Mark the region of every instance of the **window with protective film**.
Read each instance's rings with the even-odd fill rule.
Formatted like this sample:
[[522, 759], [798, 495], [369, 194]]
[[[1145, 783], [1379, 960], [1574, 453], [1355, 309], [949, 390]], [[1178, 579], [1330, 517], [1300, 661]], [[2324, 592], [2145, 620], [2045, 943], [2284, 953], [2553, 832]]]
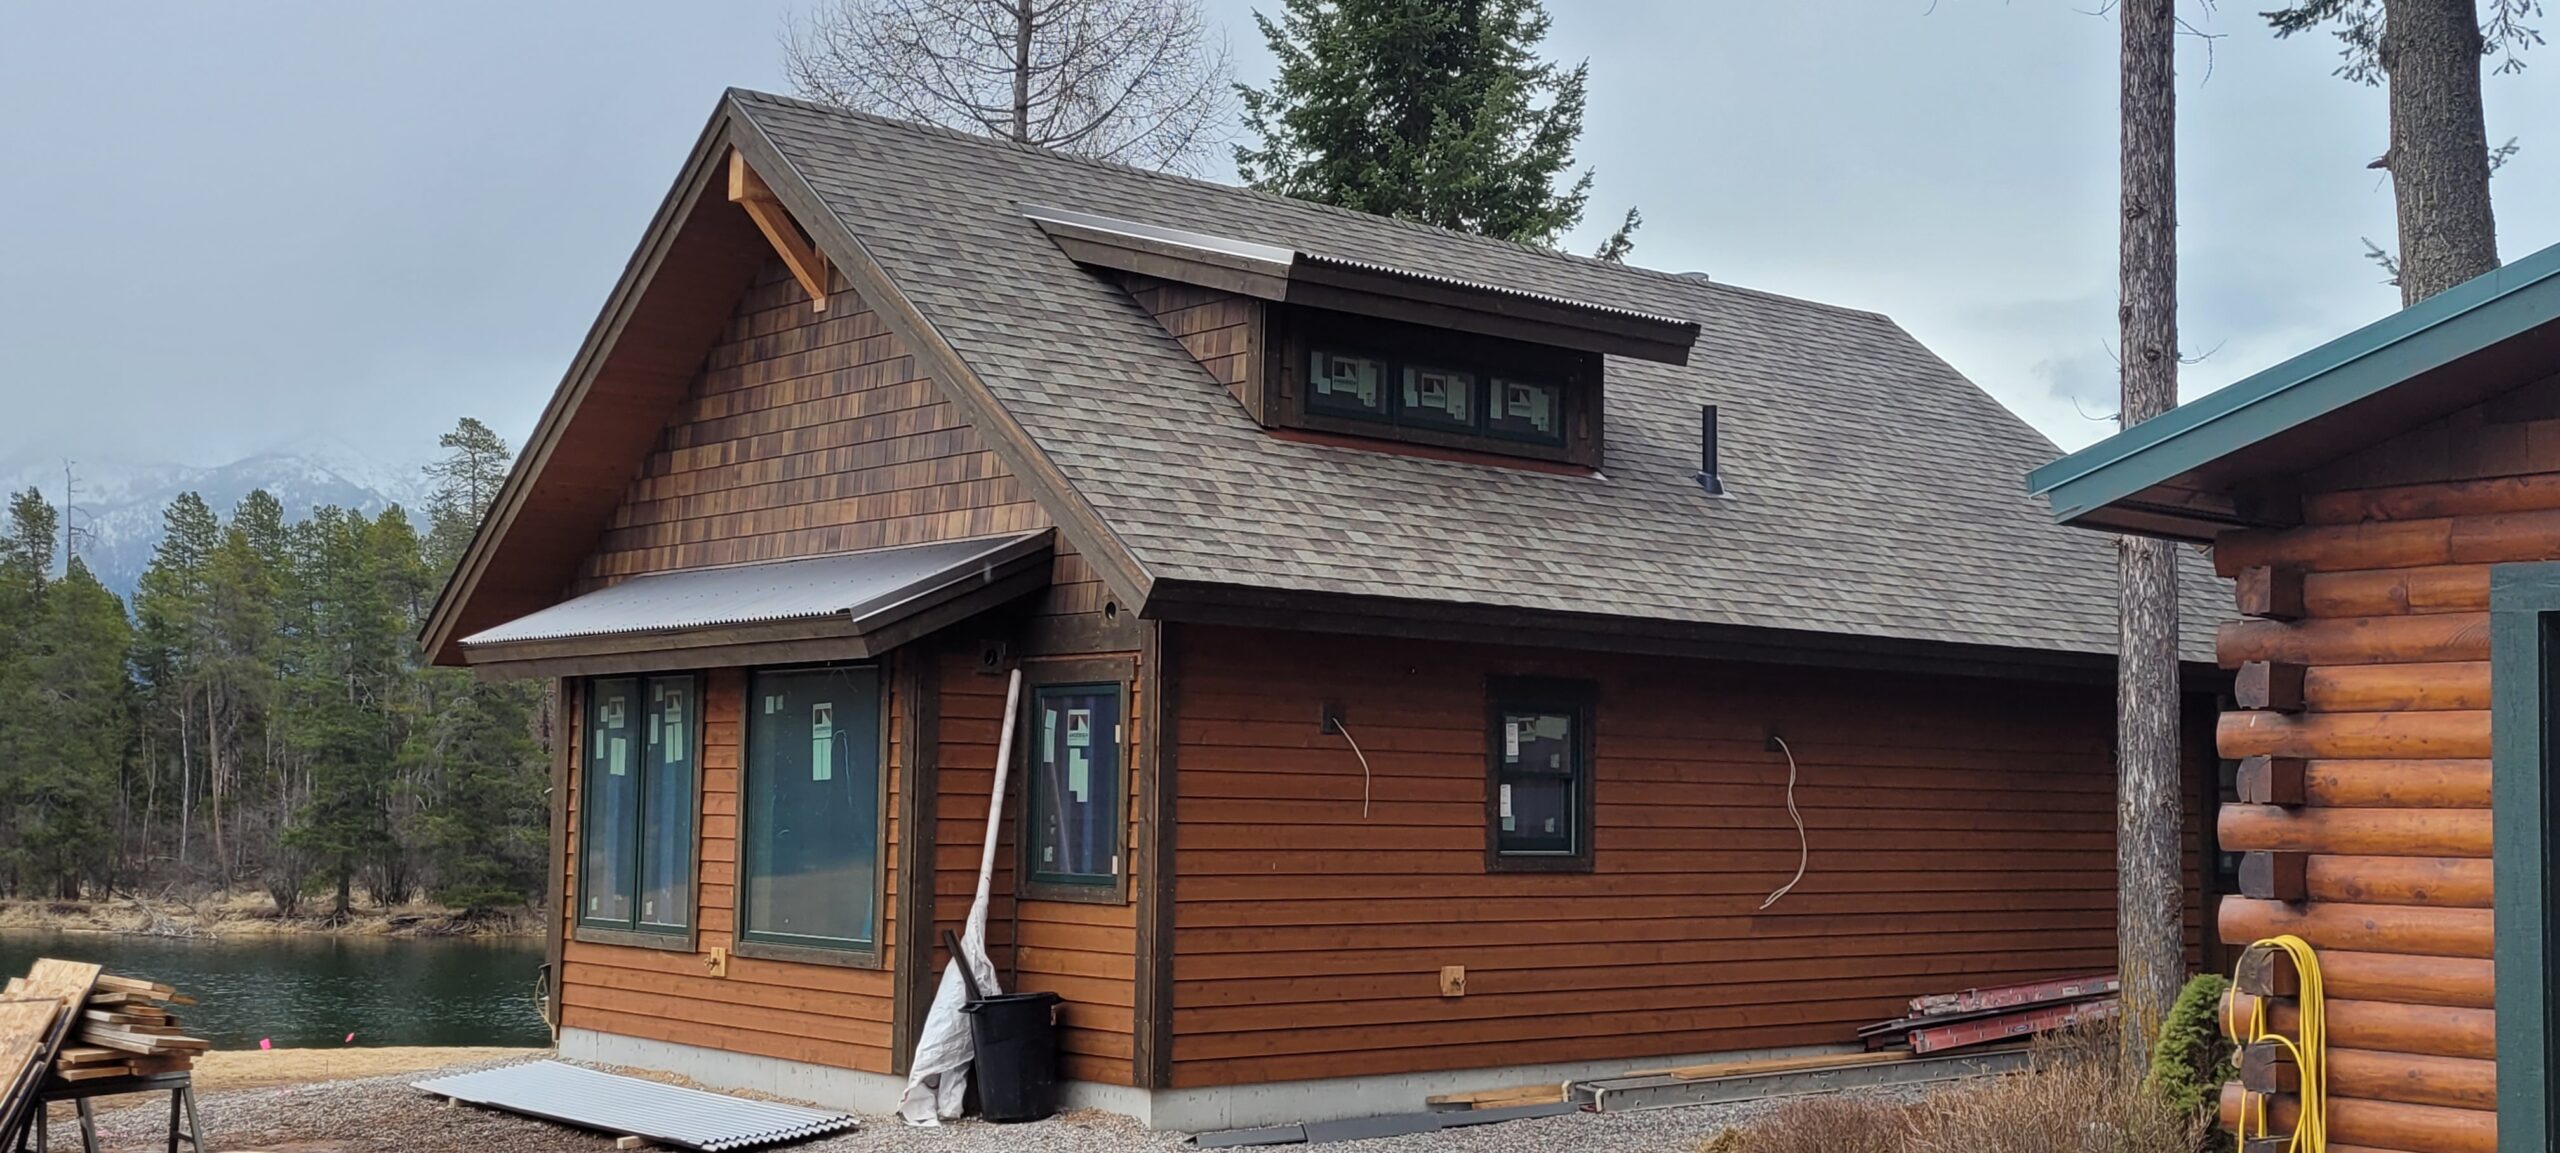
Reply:
[[1108, 901], [1122, 900], [1123, 882], [1125, 711], [1124, 686], [1116, 681], [1038, 685], [1030, 695], [1024, 770], [1027, 774], [1023, 876], [1024, 895], [1056, 899]]
[[676, 936], [690, 932], [692, 917], [695, 795], [699, 729], [697, 681], [687, 676], [597, 678], [587, 682], [584, 720], [579, 922], [582, 927]]
[[877, 949], [882, 829], [881, 686], [876, 665], [757, 671], [749, 682], [742, 843], [741, 939], [744, 943], [864, 953]]
[[1594, 691], [1587, 682], [1498, 678], [1489, 684], [1487, 868], [1497, 871], [1587, 871], [1591, 868], [1593, 830], [1591, 732]]

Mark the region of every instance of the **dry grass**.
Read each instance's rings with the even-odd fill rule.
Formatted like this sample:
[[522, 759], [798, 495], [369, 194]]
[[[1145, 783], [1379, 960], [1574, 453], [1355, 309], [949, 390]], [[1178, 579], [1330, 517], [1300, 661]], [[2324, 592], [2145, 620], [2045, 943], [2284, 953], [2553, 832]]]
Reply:
[[1787, 1103], [1759, 1121], [1723, 1134], [1701, 1147], [1700, 1153], [2195, 1153], [2206, 1146], [2210, 1134], [2204, 1117], [2182, 1114], [2120, 1072], [2111, 1031], [2084, 1031], [2040, 1044], [2028, 1071], [1948, 1085], [1910, 1102], [1855, 1095], [1803, 1099]]

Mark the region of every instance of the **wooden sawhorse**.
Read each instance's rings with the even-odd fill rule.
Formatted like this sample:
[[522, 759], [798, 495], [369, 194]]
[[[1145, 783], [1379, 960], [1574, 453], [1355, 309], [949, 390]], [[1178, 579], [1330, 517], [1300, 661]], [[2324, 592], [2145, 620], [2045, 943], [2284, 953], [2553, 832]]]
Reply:
[[96, 1097], [166, 1091], [170, 1095], [167, 1153], [177, 1153], [182, 1139], [197, 1153], [204, 1153], [190, 1073], [176, 1072], [75, 1082], [51, 1081], [41, 1090], [32, 1116], [20, 1130], [17, 1153], [49, 1153], [49, 1104], [60, 1101], [74, 1101], [81, 1132], [83, 1153], [100, 1153], [91, 1101]]

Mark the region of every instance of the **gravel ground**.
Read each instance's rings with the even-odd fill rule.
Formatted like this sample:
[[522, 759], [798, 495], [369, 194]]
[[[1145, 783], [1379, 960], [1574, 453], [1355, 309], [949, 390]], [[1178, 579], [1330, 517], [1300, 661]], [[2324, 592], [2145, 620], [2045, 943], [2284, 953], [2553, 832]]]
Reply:
[[[321, 1084], [202, 1092], [198, 1098], [209, 1153], [261, 1150], [298, 1153], [611, 1153], [612, 1138], [469, 1106], [451, 1107], [408, 1086], [420, 1073]], [[1572, 1150], [1606, 1150], [1610, 1153], [1690, 1153], [1708, 1138], [1769, 1106], [1758, 1103], [1604, 1115], [1586, 1114], [1527, 1120], [1333, 1146], [1349, 1153], [1549, 1153]], [[891, 1117], [867, 1117], [854, 1133], [788, 1147], [809, 1153], [1124, 1153], [1191, 1148], [1184, 1133], [1152, 1133], [1117, 1115], [1083, 1112], [1040, 1123], [1002, 1126], [966, 1121], [936, 1129], [911, 1129]], [[124, 1108], [99, 1115], [102, 1146], [120, 1153], [156, 1153], [165, 1146], [165, 1112], [158, 1108]], [[77, 1149], [77, 1133], [65, 1117], [54, 1130], [56, 1149]], [[437, 1070], [439, 1074], [493, 1066], [485, 1062]]]

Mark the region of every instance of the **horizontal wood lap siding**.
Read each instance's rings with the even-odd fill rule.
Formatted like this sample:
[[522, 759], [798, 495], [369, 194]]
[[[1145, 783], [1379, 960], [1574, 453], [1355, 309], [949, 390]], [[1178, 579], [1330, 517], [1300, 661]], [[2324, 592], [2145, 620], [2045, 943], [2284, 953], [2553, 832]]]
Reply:
[[[1191, 1086], [1841, 1043], [1915, 994], [2113, 968], [2114, 869], [2111, 696], [2098, 688], [1553, 654], [1349, 637], [1185, 628], [1172, 664], [1179, 674], [1174, 1083]], [[1483, 863], [1487, 677], [1525, 674], [1597, 681], [1595, 871], [1586, 875], [1487, 874]], [[1785, 811], [1786, 762], [1762, 744], [1773, 729], [1794, 746], [1813, 862], [1801, 886], [1769, 911], [1757, 906], [1796, 870], [1799, 843]], [[1322, 702], [1337, 702], [1372, 771], [1317, 723]], [[1438, 971], [1466, 966], [1465, 997], [1440, 997]]]
[[[732, 956], [724, 979], [709, 972], [708, 952], [734, 943], [745, 672], [715, 669], [704, 678], [696, 950], [687, 952], [568, 941], [563, 978], [563, 1026], [885, 1074], [889, 1070], [892, 973]], [[572, 879], [562, 910], [574, 909], [579, 775], [573, 772], [568, 865]], [[882, 908], [883, 956], [887, 956], [896, 932], [893, 901]], [[893, 843], [882, 850], [883, 866], [894, 870]]]
[[779, 559], [1045, 527], [1050, 520], [873, 311], [839, 279], [824, 312], [814, 311], [798, 284], [776, 259], [757, 276], [694, 384], [647, 457], [581, 573], [581, 590], [647, 572]]
[[[1056, 992], [1065, 1000], [1061, 1032], [1062, 1070], [1070, 1080], [1132, 1084], [1132, 1008], [1134, 1001], [1135, 911], [1129, 904], [1101, 905], [1015, 899], [1016, 836], [1020, 818], [1022, 749], [1016, 749], [991, 888], [988, 950], [1000, 974], [1009, 976], [1020, 991]], [[948, 960], [941, 932], [961, 933], [975, 891], [1009, 679], [979, 671], [975, 651], [944, 658], [940, 707], [939, 785], [933, 966], [937, 975]], [[1135, 734], [1141, 701], [1131, 701], [1128, 729]], [[1137, 802], [1130, 801], [1132, 846]]]
[[2302, 528], [2229, 533], [2216, 544], [2216, 564], [2226, 573], [2261, 564], [2304, 569], [2304, 619], [2228, 625], [2218, 645], [2225, 665], [2261, 659], [2305, 666], [2301, 713], [2235, 713], [2222, 718], [2221, 752], [2306, 758], [2303, 807], [2228, 805], [2218, 820], [2224, 849], [2307, 853], [2309, 901], [2293, 905], [2233, 898], [2219, 912], [2224, 937], [2243, 942], [2284, 932], [2303, 936], [2321, 953], [2331, 996], [2330, 1044], [2431, 1073], [2334, 1081], [2333, 1141], [2421, 1152], [2484, 1148], [2494, 1141], [2494, 1100], [2461, 1086], [2493, 1086], [2490, 739], [2489, 566], [2560, 558], [2560, 420], [2538, 419], [2560, 382], [2529, 387], [2321, 466], [2306, 477]]

